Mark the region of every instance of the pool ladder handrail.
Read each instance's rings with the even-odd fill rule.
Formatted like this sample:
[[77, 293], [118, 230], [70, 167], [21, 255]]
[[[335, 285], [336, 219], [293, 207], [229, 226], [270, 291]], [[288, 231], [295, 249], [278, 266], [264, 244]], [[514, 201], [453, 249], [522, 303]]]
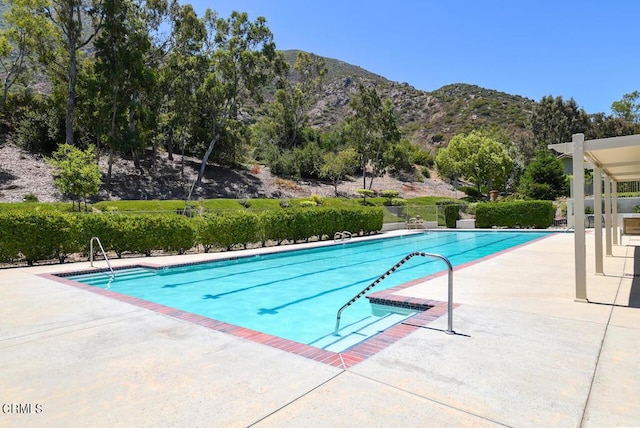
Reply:
[[94, 256], [93, 245], [94, 241], [96, 241], [105, 260], [108, 266], [110, 273], [110, 283], [114, 279], [115, 275], [114, 271], [105, 251], [103, 247], [99, 238], [94, 236], [90, 241], [90, 266], [94, 268]]
[[337, 313], [334, 335], [338, 335], [341, 315], [342, 311], [362, 297], [370, 290], [395, 271], [401, 266], [413, 257], [418, 256], [440, 259], [446, 263], [448, 270], [448, 326], [446, 332], [448, 334], [455, 334], [455, 333], [452, 327], [452, 311], [453, 289], [453, 268], [449, 260], [444, 255], [422, 252], [412, 252], [406, 256], [374, 281], [368, 286], [351, 299], [340, 308]]
[[338, 241], [349, 240], [352, 238], [352, 233], [348, 231], [343, 231], [341, 232], [336, 232], [334, 235], [334, 242], [340, 240]]

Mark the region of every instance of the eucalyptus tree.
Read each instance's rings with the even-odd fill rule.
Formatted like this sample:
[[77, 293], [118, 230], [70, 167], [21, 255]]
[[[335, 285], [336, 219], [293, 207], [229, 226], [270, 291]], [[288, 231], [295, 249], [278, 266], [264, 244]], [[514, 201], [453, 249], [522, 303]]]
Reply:
[[383, 156], [390, 146], [399, 142], [401, 136], [397, 124], [392, 102], [388, 99], [382, 100], [374, 87], [367, 87], [360, 82], [358, 89], [358, 93], [351, 101], [353, 112], [346, 120], [345, 130], [351, 143], [359, 155], [363, 181], [363, 188], [367, 188], [367, 170], [371, 168], [371, 175], [368, 187], [370, 190], [375, 177], [383, 174], [387, 165]]
[[561, 96], [555, 97], [549, 96], [545, 96], [535, 105], [532, 117], [532, 129], [538, 148], [545, 148], [549, 144], [561, 143], [571, 141], [572, 134], [577, 133], [586, 133], [589, 128], [589, 118], [585, 111], [579, 108], [576, 102], [572, 98], [566, 101]]
[[206, 70], [206, 61], [202, 51], [207, 34], [207, 30], [203, 21], [197, 15], [191, 5], [180, 6], [176, 4], [172, 6], [171, 23], [170, 47], [160, 70], [161, 114], [161, 120], [164, 130], [163, 139], [166, 143], [169, 159], [173, 159], [174, 146], [177, 142], [181, 149], [184, 167], [184, 154], [190, 133], [190, 122], [194, 114], [196, 89], [202, 84]]
[[306, 126], [308, 121], [307, 112], [311, 104], [322, 88], [322, 82], [327, 70], [324, 59], [316, 55], [298, 51], [293, 67], [294, 79], [281, 79], [275, 95], [275, 99], [269, 110], [277, 125], [280, 136], [279, 146], [285, 149], [289, 149], [304, 143], [301, 139], [301, 129]]
[[229, 121], [236, 120], [241, 107], [250, 100], [258, 104], [263, 101], [262, 89], [273, 80], [275, 75], [283, 71], [283, 62], [281, 54], [277, 53], [272, 33], [267, 26], [265, 18], [260, 17], [251, 23], [246, 13], [233, 12], [228, 19], [220, 18], [212, 10], [206, 10], [204, 19], [208, 32], [208, 38], [205, 44], [204, 51], [208, 64], [208, 71], [202, 84], [196, 91], [202, 116], [209, 123], [210, 135], [197, 177], [190, 189], [187, 199], [189, 199], [194, 188], [200, 184], [210, 155], [224, 133]]
[[33, 71], [33, 63], [36, 46], [35, 41], [43, 37], [47, 29], [46, 22], [42, 16], [33, 16], [30, 5], [34, 4], [34, 0], [8, 0], [8, 4], [10, 8], [2, 17], [5, 27], [0, 30], [0, 64], [3, 76], [2, 86], [1, 110], [4, 111], [8, 94], [13, 85], [19, 82], [26, 84]]
[[66, 86], [65, 103], [65, 140], [66, 144], [74, 144], [74, 113], [76, 101], [76, 86], [80, 63], [81, 52], [88, 47], [99, 30], [102, 24], [102, 0], [62, 0], [36, 1], [24, 0], [25, 7], [29, 9], [31, 17], [40, 24], [40, 31], [30, 35], [36, 47], [39, 61], [46, 69], [53, 84], [62, 84]]
[[140, 94], [152, 78], [146, 66], [145, 61], [151, 45], [148, 31], [143, 19], [141, 7], [132, 0], [103, 0], [102, 9], [103, 17], [102, 30], [95, 40], [95, 71], [99, 95], [105, 99], [110, 111], [102, 120], [107, 120], [109, 129], [107, 143], [109, 150], [109, 159], [106, 185], [110, 186], [114, 151], [130, 152], [135, 155], [143, 143], [140, 126], [135, 121], [143, 107]]

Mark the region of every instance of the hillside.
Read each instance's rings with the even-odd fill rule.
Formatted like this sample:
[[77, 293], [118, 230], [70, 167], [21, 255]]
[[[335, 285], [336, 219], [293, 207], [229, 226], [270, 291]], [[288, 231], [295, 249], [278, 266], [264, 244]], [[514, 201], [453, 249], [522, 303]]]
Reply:
[[[533, 138], [530, 121], [535, 101], [527, 98], [467, 84], [459, 83], [448, 85], [432, 92], [421, 91], [406, 83], [394, 82], [359, 67], [332, 58], [324, 58], [328, 71], [324, 83], [324, 90], [309, 111], [310, 120], [313, 125], [322, 128], [328, 128], [341, 121], [350, 112], [349, 101], [357, 91], [358, 81], [375, 85], [381, 96], [389, 98], [394, 102], [400, 127], [409, 140], [426, 148], [436, 148], [446, 143], [453, 135], [484, 127], [500, 126], [516, 143], [525, 144]], [[292, 65], [298, 51], [284, 51], [286, 60]]]
[[[530, 118], [535, 101], [522, 97], [466, 84], [451, 84], [432, 92], [421, 91], [406, 83], [394, 82], [360, 67], [336, 59], [324, 58], [328, 69], [323, 90], [308, 113], [312, 126], [328, 129], [340, 122], [350, 113], [350, 101], [357, 91], [358, 82], [375, 85], [381, 96], [390, 98], [395, 106], [399, 124], [404, 136], [414, 143], [433, 151], [446, 144], [453, 135], [483, 127], [500, 127], [516, 145], [532, 141]], [[133, 167], [132, 161], [125, 158], [118, 159], [114, 171], [114, 186], [101, 192], [100, 199], [136, 199], [140, 198], [181, 199], [185, 197], [185, 188], [193, 178], [200, 159], [190, 158], [186, 160], [186, 179], [181, 175], [181, 162], [164, 159], [165, 153], [160, 153], [154, 158], [148, 154], [143, 157], [143, 166], [139, 170]], [[243, 193], [252, 197], [303, 197], [315, 193], [330, 196], [334, 190], [330, 185], [321, 183], [296, 183], [274, 177], [263, 167], [260, 174], [252, 174], [248, 170], [239, 170], [210, 166], [207, 171], [203, 188], [195, 197], [238, 197]], [[61, 199], [55, 192], [50, 168], [40, 156], [28, 154], [7, 143], [0, 143], [0, 201], [21, 201], [25, 194], [34, 193], [42, 202]], [[452, 188], [435, 178], [419, 183], [404, 182], [387, 177], [374, 182], [374, 189], [396, 189], [409, 196], [427, 195], [454, 196]], [[350, 197], [360, 184], [358, 180], [345, 182], [338, 191]], [[284, 51], [285, 58], [292, 65], [298, 51]]]
[[[182, 158], [176, 154], [174, 160], [169, 160], [165, 151], [154, 156], [149, 152], [142, 156], [140, 168], [135, 167], [132, 159], [117, 158], [114, 165], [112, 185], [111, 189], [102, 188], [97, 200], [142, 199], [185, 199], [188, 187], [196, 176], [200, 161], [196, 158], [186, 156], [184, 167], [186, 180], [182, 175]], [[194, 199], [223, 198], [305, 198], [314, 194], [325, 197], [334, 197], [334, 187], [327, 183], [316, 181], [295, 181], [282, 179], [272, 175], [266, 167], [235, 169], [213, 165], [209, 165], [205, 174], [202, 187], [194, 193]], [[0, 202], [22, 202], [27, 194], [32, 194], [42, 202], [53, 202], [63, 200], [53, 184], [53, 170], [42, 156], [28, 153], [6, 142], [0, 142]], [[405, 198], [425, 196], [461, 197], [465, 195], [455, 191], [451, 186], [438, 179], [435, 175], [420, 182], [403, 181], [387, 176], [375, 179], [373, 187], [377, 191], [387, 189], [398, 190]], [[339, 196], [356, 197], [355, 190], [362, 187], [360, 177], [354, 177], [338, 185]], [[104, 178], [107, 170], [106, 157], [103, 156], [100, 163]]]

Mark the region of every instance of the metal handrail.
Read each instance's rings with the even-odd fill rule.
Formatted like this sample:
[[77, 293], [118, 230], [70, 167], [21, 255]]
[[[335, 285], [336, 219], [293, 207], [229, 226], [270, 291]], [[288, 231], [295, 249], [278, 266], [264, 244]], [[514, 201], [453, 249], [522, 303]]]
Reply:
[[97, 237], [92, 237], [90, 241], [90, 266], [93, 267], [94, 258], [93, 243], [95, 241], [97, 242], [103, 256], [106, 262], [111, 273], [111, 276], [110, 274], [112, 281], [115, 276], [115, 274], [110, 262], [104, 249], [99, 238]]
[[455, 334], [452, 327], [452, 311], [453, 289], [453, 268], [449, 260], [445, 257], [441, 255], [423, 252], [412, 252], [405, 257], [395, 265], [374, 281], [368, 286], [351, 299], [340, 308], [337, 313], [334, 335], [338, 334], [340, 324], [340, 320], [342, 311], [359, 299], [367, 292], [378, 284], [388, 276], [413, 257], [418, 256], [436, 258], [445, 262], [448, 269], [448, 326], [446, 332], [448, 334]]
[[340, 240], [340, 241], [344, 240], [348, 240], [352, 238], [352, 233], [348, 231], [343, 231], [341, 232], [336, 232], [334, 235], [334, 242]]

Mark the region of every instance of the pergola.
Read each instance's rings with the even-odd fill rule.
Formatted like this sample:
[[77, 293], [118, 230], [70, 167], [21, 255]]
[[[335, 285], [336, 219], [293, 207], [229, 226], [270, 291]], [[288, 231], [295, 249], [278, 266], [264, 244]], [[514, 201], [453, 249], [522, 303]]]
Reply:
[[595, 272], [603, 274], [602, 182], [604, 178], [604, 227], [606, 255], [612, 255], [612, 245], [618, 245], [617, 182], [640, 181], [640, 134], [618, 137], [589, 140], [584, 140], [584, 134], [573, 134], [572, 142], [549, 145], [548, 147], [560, 153], [571, 154], [573, 158], [573, 190], [575, 234], [574, 238], [575, 254], [575, 273], [576, 301], [587, 301], [586, 276], [585, 224], [581, 219], [585, 209], [584, 170], [586, 161], [593, 167], [594, 199]]

